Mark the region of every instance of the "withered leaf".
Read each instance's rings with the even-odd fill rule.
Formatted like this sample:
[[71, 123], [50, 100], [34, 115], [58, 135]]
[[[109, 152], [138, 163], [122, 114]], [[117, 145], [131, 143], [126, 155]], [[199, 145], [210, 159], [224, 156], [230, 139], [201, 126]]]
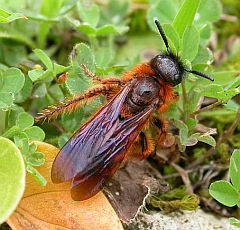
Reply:
[[145, 203], [146, 198], [148, 197], [151, 192], [166, 192], [169, 188], [165, 181], [160, 177], [160, 173], [156, 170], [146, 161], [130, 161], [125, 167], [121, 168], [109, 182], [104, 188], [104, 192], [117, 213], [118, 213], [119, 217], [123, 222], [128, 223], [135, 218]]
[[46, 162], [44, 166], [38, 168], [39, 172], [49, 181], [45, 187], [41, 187], [29, 176], [27, 177], [26, 186], [26, 190], [23, 198], [16, 210], [7, 222], [13, 230], [54, 230], [77, 229], [86, 230], [90, 229], [119, 230], [123, 229], [122, 225], [114, 210], [102, 192], [100, 192], [95, 196], [85, 201], [73, 201], [70, 195], [70, 183], [55, 184], [51, 183], [50, 174], [52, 163], [59, 150], [53, 146], [45, 143], [37, 142], [38, 147], [38, 151], [43, 152], [46, 158]]

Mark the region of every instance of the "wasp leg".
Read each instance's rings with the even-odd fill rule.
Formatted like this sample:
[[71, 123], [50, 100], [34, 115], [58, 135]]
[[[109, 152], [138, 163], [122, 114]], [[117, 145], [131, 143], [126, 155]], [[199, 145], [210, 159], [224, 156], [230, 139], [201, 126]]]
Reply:
[[154, 152], [155, 148], [155, 142], [152, 138], [150, 134], [151, 133], [146, 132], [142, 132], [142, 159], [144, 159], [148, 157], [148, 156]]
[[101, 95], [107, 96], [113, 92], [114, 91], [119, 90], [119, 87], [116, 87], [116, 85], [102, 85], [98, 87], [91, 89], [82, 94], [74, 96], [73, 98], [69, 99], [66, 100], [58, 104], [49, 107], [45, 109], [35, 117], [35, 122], [38, 122], [46, 120], [55, 119], [60, 115], [66, 112], [70, 113], [74, 111], [88, 101], [88, 100]]
[[115, 84], [121, 86], [125, 85], [126, 83], [126, 82], [120, 79], [116, 78], [101, 79], [101, 78], [97, 76], [89, 70], [85, 64], [81, 64], [81, 66], [84, 72], [87, 76], [91, 78], [95, 81], [99, 82], [99, 83], [104, 85], [109, 84]]
[[157, 143], [156, 147], [159, 148], [161, 146], [165, 139], [167, 135], [169, 125], [168, 121], [162, 118], [156, 117], [157, 116], [153, 117], [153, 123], [157, 129], [158, 132], [157, 137]]
[[89, 70], [87, 66], [84, 64], [79, 65], [81, 66], [85, 74], [86, 75], [94, 80], [98, 82], [101, 82], [103, 80], [101, 78], [97, 76]]
[[146, 158], [154, 152], [155, 148], [155, 142], [152, 138], [150, 132], [146, 131], [142, 131], [136, 141], [134, 142], [132, 146], [128, 152], [128, 159], [133, 159], [142, 160]]

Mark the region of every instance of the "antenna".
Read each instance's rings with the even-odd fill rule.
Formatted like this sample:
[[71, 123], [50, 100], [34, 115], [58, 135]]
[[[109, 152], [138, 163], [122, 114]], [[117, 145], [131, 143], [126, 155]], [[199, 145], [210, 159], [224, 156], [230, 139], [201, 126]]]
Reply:
[[[154, 21], [161, 36], [163, 40], [167, 50], [168, 54], [171, 54], [172, 53], [168, 43], [167, 37], [166, 36], [161, 25], [160, 24], [159, 20], [156, 18], [155, 17]], [[199, 76], [209, 80], [212, 81], [214, 81], [214, 79], [208, 75], [204, 73], [198, 71], [192, 70], [188, 70], [184, 68], [185, 71]]]
[[214, 81], [214, 79], [208, 75], [204, 73], [198, 71], [192, 70], [183, 69], [185, 70], [185, 71], [199, 76], [209, 80], [212, 81]]
[[167, 51], [170, 55], [171, 51], [171, 50], [169, 46], [167, 38], [163, 30], [162, 26], [161, 26], [159, 21], [157, 20], [159, 19], [154, 19], [154, 21], [161, 36], [167, 49]]

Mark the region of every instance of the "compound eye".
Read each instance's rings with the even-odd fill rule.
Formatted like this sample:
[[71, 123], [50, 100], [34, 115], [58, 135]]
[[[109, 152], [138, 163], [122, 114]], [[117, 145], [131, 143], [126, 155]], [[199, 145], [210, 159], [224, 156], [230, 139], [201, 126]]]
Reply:
[[181, 84], [182, 78], [180, 74], [174, 74], [174, 78], [173, 81], [174, 85], [178, 85], [180, 82]]

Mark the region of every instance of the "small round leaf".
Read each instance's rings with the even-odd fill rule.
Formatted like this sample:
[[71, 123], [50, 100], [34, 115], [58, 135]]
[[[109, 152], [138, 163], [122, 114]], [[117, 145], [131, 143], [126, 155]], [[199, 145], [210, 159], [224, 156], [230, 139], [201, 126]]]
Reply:
[[239, 191], [240, 189], [240, 178], [239, 180], [240, 176], [240, 150], [235, 150], [232, 155], [230, 161], [230, 175], [231, 181], [234, 187]]
[[3, 84], [1, 84], [0, 91], [1, 92], [5, 92], [16, 93], [20, 91], [24, 85], [25, 80], [25, 76], [24, 75], [19, 69], [15, 68], [9, 68], [0, 75], [0, 78], [2, 78]]
[[23, 129], [27, 128], [31, 127], [34, 123], [34, 118], [29, 114], [25, 112], [23, 112], [19, 114], [16, 122], [17, 126], [22, 130], [25, 130]]
[[0, 207], [0, 224], [4, 222], [11, 214], [17, 206], [23, 194], [25, 186], [25, 167], [23, 159], [21, 154], [19, 150], [12, 141], [6, 138], [0, 137], [0, 163], [1, 161], [0, 168]]
[[43, 141], [45, 137], [45, 135], [44, 131], [40, 128], [36, 126], [35, 126], [25, 129], [25, 132], [30, 140], [34, 140]]
[[12, 93], [6, 93], [8, 92], [4, 93], [5, 92], [1, 93], [0, 91], [0, 109], [7, 109], [13, 105], [13, 102], [14, 98]]
[[224, 205], [229, 207], [233, 207], [234, 206], [239, 202], [240, 198], [240, 197], [237, 191], [229, 182], [222, 180], [218, 181], [217, 181], [211, 184], [209, 188], [209, 192], [212, 197]]

